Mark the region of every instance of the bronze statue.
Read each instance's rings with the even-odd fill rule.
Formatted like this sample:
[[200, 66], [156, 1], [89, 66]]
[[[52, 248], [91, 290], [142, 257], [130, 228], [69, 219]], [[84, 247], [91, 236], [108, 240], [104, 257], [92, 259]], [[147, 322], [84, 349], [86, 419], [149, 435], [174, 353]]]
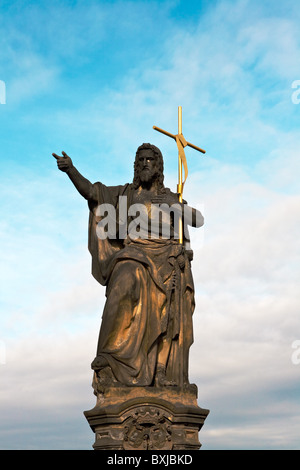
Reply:
[[[108, 187], [99, 182], [93, 184], [81, 175], [74, 166], [70, 157], [64, 151], [61, 156], [53, 153], [59, 169], [66, 173], [78, 191], [88, 202], [90, 212], [89, 227], [89, 249], [92, 259], [92, 273], [98, 282], [106, 287], [106, 302], [103, 314], [96, 356], [91, 365], [94, 372], [94, 387], [137, 386], [169, 387], [175, 386], [188, 387], [188, 361], [189, 349], [193, 341], [192, 315], [194, 310], [194, 287], [191, 270], [192, 251], [189, 246], [188, 225], [199, 227], [203, 225], [203, 217], [197, 209], [185, 210], [188, 206], [185, 201], [179, 202], [177, 194], [164, 187], [163, 158], [159, 149], [152, 144], [143, 144], [137, 149], [135, 161], [133, 182], [124, 185]], [[99, 229], [111, 206], [116, 211], [113, 220], [116, 229], [107, 235]], [[177, 235], [177, 215], [182, 222], [184, 229], [184, 241], [180, 243]], [[145, 208], [139, 216], [137, 225], [132, 208], [141, 206]], [[160, 223], [153, 224], [153, 208], [159, 208]], [[168, 223], [169, 236], [164, 236], [162, 228]]]

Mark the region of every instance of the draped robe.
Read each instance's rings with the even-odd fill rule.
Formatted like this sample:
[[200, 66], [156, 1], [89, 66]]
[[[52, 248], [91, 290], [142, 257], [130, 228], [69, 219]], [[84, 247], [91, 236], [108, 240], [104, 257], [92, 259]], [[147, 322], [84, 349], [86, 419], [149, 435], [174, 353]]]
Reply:
[[[128, 208], [132, 201], [134, 189], [132, 184], [108, 187], [100, 183], [93, 184], [94, 198], [88, 201], [90, 210], [89, 229], [89, 249], [92, 259], [92, 274], [98, 282], [106, 287], [106, 301], [103, 313], [98, 343], [97, 355], [106, 359], [117, 381], [127, 386], [150, 386], [155, 384], [158, 354], [161, 341], [165, 336], [171, 340], [170, 352], [166, 368], [166, 379], [175, 381], [179, 385], [188, 384], [188, 357], [189, 349], [193, 341], [192, 316], [194, 309], [194, 286], [191, 272], [189, 252], [175, 239], [131, 239], [130, 234], [124, 239], [118, 239], [121, 227], [117, 226], [117, 239], [103, 238], [97, 237], [97, 225], [101, 219], [97, 212], [97, 207], [101, 204], [111, 204], [119, 214], [119, 196], [127, 196]], [[184, 268], [180, 267], [178, 261], [179, 254], [184, 256]]]

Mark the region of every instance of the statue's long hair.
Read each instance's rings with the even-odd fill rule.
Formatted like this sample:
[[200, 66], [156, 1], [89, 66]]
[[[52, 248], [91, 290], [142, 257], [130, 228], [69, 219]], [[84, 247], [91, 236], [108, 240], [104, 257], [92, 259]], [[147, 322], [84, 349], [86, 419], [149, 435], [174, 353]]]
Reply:
[[161, 152], [157, 147], [152, 144], [148, 143], [143, 143], [142, 145], [137, 148], [136, 155], [134, 165], [134, 172], [133, 185], [134, 189], [137, 189], [140, 185], [140, 177], [138, 167], [138, 160], [139, 152], [143, 149], [151, 149], [156, 157], [157, 159], [158, 176], [157, 177], [158, 188], [159, 192], [164, 192], [164, 168], [163, 157]]

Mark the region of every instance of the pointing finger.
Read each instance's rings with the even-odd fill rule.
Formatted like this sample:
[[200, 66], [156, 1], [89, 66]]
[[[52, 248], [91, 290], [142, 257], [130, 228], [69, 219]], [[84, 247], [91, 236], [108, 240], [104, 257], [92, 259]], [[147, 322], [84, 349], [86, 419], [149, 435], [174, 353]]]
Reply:
[[52, 153], [52, 156], [58, 160], [60, 158], [62, 157], [59, 157], [56, 153]]

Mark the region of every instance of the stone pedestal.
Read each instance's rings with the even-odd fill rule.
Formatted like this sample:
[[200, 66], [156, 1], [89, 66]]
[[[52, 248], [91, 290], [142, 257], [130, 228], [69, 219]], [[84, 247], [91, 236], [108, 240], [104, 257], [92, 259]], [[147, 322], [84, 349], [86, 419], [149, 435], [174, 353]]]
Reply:
[[193, 384], [185, 388], [177, 387], [115, 387], [107, 388], [103, 393], [98, 394], [96, 406], [92, 409], [83, 413], [95, 435], [95, 442], [93, 446], [95, 450], [193, 450], [198, 450], [201, 446], [198, 435], [210, 410], [200, 408], [197, 404], [197, 387]]

